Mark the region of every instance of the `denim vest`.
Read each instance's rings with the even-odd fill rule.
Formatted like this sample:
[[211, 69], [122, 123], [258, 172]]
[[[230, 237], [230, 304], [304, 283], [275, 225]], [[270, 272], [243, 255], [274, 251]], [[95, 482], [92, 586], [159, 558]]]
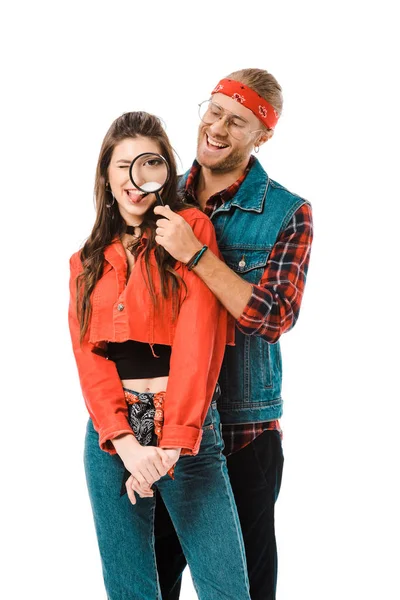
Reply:
[[[306, 201], [300, 197], [291, 193], [282, 186], [269, 178], [257, 159], [234, 197], [214, 211], [211, 218], [216, 231], [218, 245], [227, 265], [250, 284], [258, 284], [263, 274], [271, 251], [281, 231], [285, 229], [293, 215]], [[236, 328], [235, 347], [227, 347], [220, 375], [221, 397], [217, 403], [222, 423], [226, 424], [262, 422], [281, 418], [283, 401], [281, 397], [282, 369], [280, 346], [279, 342], [272, 344], [256, 335], [245, 335]], [[184, 187], [189, 171], [180, 179], [180, 186]]]

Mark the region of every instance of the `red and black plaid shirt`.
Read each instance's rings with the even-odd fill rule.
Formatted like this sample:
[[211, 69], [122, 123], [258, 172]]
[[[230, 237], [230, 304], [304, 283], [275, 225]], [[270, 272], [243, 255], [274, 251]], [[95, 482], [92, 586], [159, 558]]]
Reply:
[[[309, 262], [313, 231], [311, 207], [304, 203], [295, 213], [286, 228], [282, 231], [271, 252], [264, 272], [258, 285], [252, 285], [253, 290], [250, 300], [236, 323], [237, 327], [244, 333], [250, 335], [255, 334], [260, 336], [270, 343], [276, 342], [282, 334], [294, 326], [299, 313]], [[222, 429], [225, 445], [225, 455], [229, 455], [243, 448], [266, 430], [278, 430], [282, 436], [279, 420], [257, 423], [223, 425]], [[235, 196], [250, 170], [256, 159], [252, 156], [242, 176], [235, 182], [224, 190], [213, 195], [207, 200], [204, 212], [209, 216], [222, 204]], [[186, 201], [199, 206], [195, 192], [201, 168], [196, 160], [192, 166], [185, 188]]]

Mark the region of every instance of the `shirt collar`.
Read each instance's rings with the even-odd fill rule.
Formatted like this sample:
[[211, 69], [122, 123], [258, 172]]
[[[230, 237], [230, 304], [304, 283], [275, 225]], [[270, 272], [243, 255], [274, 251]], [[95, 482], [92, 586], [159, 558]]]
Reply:
[[[226, 188], [212, 195], [207, 201], [206, 205], [214, 205], [226, 202], [232, 199], [236, 195], [242, 184], [245, 180], [255, 161], [253, 154], [250, 158], [248, 163], [244, 172], [236, 181]], [[195, 159], [190, 170], [186, 181], [185, 190], [185, 194], [188, 200], [198, 205], [198, 202], [196, 194], [196, 190], [200, 174], [201, 166]]]

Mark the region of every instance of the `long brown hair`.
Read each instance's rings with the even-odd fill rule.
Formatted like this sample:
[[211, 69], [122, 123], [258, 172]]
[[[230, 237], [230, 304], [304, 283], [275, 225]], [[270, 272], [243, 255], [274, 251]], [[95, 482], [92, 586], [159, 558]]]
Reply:
[[[170, 167], [170, 177], [163, 190], [163, 200], [174, 212], [185, 207], [177, 192], [177, 171], [174, 152], [159, 118], [142, 111], [125, 113], [114, 121], [107, 132], [102, 144], [97, 164], [94, 190], [96, 213], [96, 218], [92, 231], [80, 253], [83, 270], [77, 280], [77, 312], [80, 323], [80, 338], [82, 342], [88, 327], [91, 314], [91, 306], [90, 297], [103, 272], [104, 250], [115, 238], [120, 236], [125, 232], [126, 224], [120, 214], [117, 203], [113, 201], [111, 191], [106, 186], [108, 179], [108, 169], [115, 146], [126, 138], [147, 137], [157, 142]], [[130, 251], [137, 257], [139, 253], [143, 253], [144, 264], [146, 268], [149, 291], [153, 302], [157, 303], [149, 263], [150, 253], [154, 249], [160, 278], [162, 294], [164, 298], [171, 292], [173, 296], [173, 319], [177, 315], [179, 284], [181, 279], [174, 269], [175, 260], [160, 246], [155, 241], [156, 217], [151, 206], [144, 216], [141, 226], [142, 235], [146, 230], [148, 237], [147, 244], [143, 247], [140, 239], [130, 247]]]

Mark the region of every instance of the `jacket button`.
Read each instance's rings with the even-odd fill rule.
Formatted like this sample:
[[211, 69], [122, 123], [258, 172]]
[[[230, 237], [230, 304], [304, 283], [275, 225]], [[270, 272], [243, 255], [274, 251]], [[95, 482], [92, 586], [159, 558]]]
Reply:
[[117, 310], [120, 311], [124, 310], [124, 304], [120, 303], [119, 305], [118, 303]]

